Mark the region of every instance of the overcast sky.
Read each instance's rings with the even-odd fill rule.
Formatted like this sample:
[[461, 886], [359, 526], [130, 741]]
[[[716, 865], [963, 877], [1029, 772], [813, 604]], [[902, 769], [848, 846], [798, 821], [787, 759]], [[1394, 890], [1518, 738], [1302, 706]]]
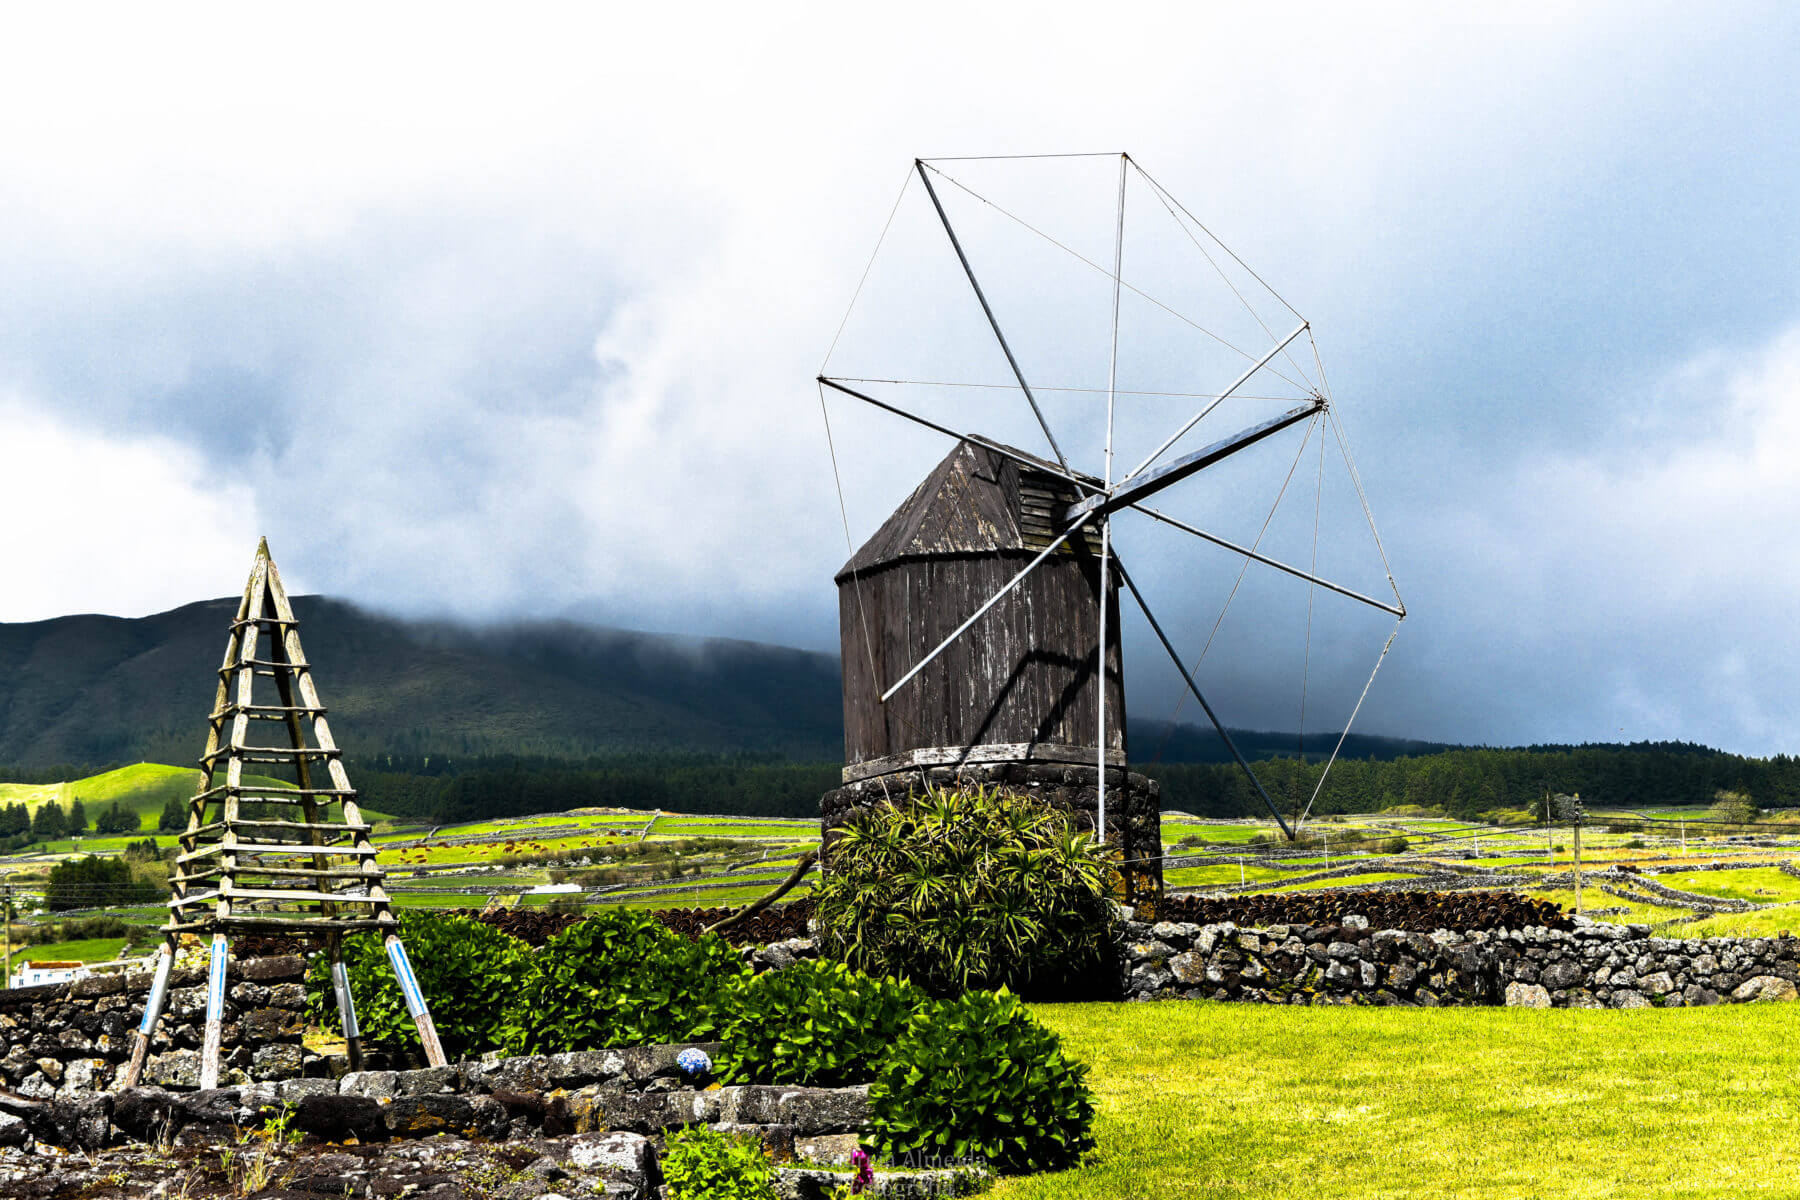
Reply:
[[[814, 379], [914, 156], [1127, 150], [1310, 321], [1409, 615], [1358, 724], [1367, 731], [1492, 743], [1685, 737], [1759, 754], [1800, 749], [1800, 472], [1800, 16], [1782, 5], [1635, 5], [1580, 8], [1287, 6], [1264, 20], [1233, 15], [1248, 6], [747, 6], [459, 16], [440, 6], [169, 13], [130, 7], [65, 21], [15, 9], [0, 21], [0, 564], [0, 621], [90, 611], [136, 616], [239, 590], [258, 534], [267, 534], [291, 584], [388, 610], [493, 619], [576, 614], [621, 626], [837, 647], [834, 572], [847, 554]], [[1306, 643], [1306, 594], [1253, 570], [1201, 673], [1231, 723], [1291, 729], [1305, 672], [1309, 728], [1342, 720], [1391, 626], [1315, 599], [1314, 639]], [[1122, 552], [1189, 657], [1204, 644], [1238, 564], [1226, 553], [1121, 528]], [[871, 425], [833, 402], [854, 541], [866, 536], [945, 446]], [[1013, 297], [1002, 317], [1047, 348], [1091, 301], [998, 248], [981, 263]], [[1261, 479], [1225, 475], [1191, 501], [1249, 539], [1288, 462], [1270, 454]], [[1134, 712], [1164, 716], [1176, 694], [1166, 662], [1135, 624], [1127, 634]], [[1360, 505], [1327, 486], [1322, 527], [1358, 584], [1385, 589], [1378, 560], [1347, 557]], [[1230, 377], [1187, 369], [1151, 338], [1121, 347], [1139, 377], [1217, 391]], [[1084, 228], [1075, 191], [1023, 176], [994, 182], [1111, 245], [1106, 211]], [[1092, 408], [1070, 413], [1085, 468], [1100, 470]], [[1275, 529], [1284, 557], [1307, 556], [1310, 511]], [[934, 282], [922, 248], [900, 288]], [[978, 309], [933, 311], [960, 336]]]

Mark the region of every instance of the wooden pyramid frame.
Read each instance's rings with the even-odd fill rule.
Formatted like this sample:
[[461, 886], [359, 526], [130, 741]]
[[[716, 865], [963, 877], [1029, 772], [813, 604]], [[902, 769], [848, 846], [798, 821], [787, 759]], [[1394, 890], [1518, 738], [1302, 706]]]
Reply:
[[[263, 538], [230, 633], [213, 705], [199, 788], [192, 800], [170, 883], [169, 916], [144, 1012], [121, 1088], [137, 1086], [163, 1009], [179, 939], [184, 932], [210, 936], [207, 1006], [199, 1085], [203, 1090], [218, 1086], [229, 938], [238, 931], [322, 937], [352, 1070], [362, 1068], [361, 1038], [343, 956], [344, 932], [378, 931], [431, 1066], [445, 1065], [445, 1055], [402, 941], [373, 846], [300, 642], [297, 619]], [[252, 721], [277, 722], [286, 733], [286, 745], [253, 745], [248, 738]], [[293, 780], [276, 785], [246, 782], [246, 765], [264, 775], [285, 770]], [[273, 679], [277, 703], [255, 703], [257, 678]]]

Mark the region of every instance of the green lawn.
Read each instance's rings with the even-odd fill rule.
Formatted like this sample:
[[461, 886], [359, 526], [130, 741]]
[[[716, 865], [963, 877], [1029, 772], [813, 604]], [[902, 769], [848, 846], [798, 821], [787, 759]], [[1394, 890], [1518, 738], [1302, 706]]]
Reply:
[[1572, 1200], [1800, 1196], [1800, 1146], [1791, 1135], [1800, 1107], [1790, 1032], [1795, 1009], [1786, 1005], [1619, 1011], [1483, 1009], [1313, 1008], [1176, 1002], [1039, 1006], [1034, 1010], [1092, 1070], [1098, 1150], [1090, 1164], [1074, 1171], [1001, 1181], [990, 1194], [1000, 1200], [1160, 1200], [1194, 1197], [1358, 1200], [1551, 1197]]
[[14, 953], [12, 963], [14, 967], [25, 961], [58, 961], [103, 962], [116, 959], [127, 944], [127, 938], [99, 938], [29, 946]]

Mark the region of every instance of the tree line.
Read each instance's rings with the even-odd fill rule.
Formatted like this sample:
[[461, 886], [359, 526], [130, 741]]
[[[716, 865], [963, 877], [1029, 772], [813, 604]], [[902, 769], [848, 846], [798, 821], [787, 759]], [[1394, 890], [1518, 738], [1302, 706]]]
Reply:
[[[1762, 809], [1800, 806], [1800, 759], [1785, 754], [1761, 760], [1682, 743], [1641, 743], [1624, 746], [1560, 746], [1507, 749], [1461, 749], [1384, 761], [1340, 759], [1332, 768], [1314, 806], [1314, 813], [1374, 812], [1401, 805], [1436, 807], [1463, 820], [1506, 811], [1535, 811], [1547, 792], [1579, 794], [1589, 807], [1649, 808], [1710, 804], [1721, 790], [1746, 794]], [[1267, 809], [1241, 770], [1232, 764], [1166, 764], [1136, 767], [1162, 784], [1162, 807], [1218, 817], [1266, 815]], [[1323, 763], [1279, 757], [1252, 764], [1269, 797], [1287, 813], [1303, 808], [1317, 786]]]
[[[84, 802], [73, 797], [67, 807], [56, 801], [46, 802], [33, 811], [20, 801], [0, 806], [0, 845], [8, 849], [18, 849], [35, 843], [57, 841], [87, 833], [91, 826]], [[91, 827], [95, 834], [106, 835], [135, 832], [141, 827], [138, 814], [116, 801], [93, 819]]]

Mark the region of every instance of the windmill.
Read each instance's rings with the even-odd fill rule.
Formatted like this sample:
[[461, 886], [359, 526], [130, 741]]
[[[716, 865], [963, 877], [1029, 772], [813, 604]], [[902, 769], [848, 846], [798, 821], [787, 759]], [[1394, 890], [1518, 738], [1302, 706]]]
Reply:
[[[352, 1070], [362, 1068], [360, 1034], [341, 948], [345, 932], [378, 932], [431, 1066], [445, 1065], [445, 1056], [400, 936], [373, 846], [300, 640], [296, 617], [264, 538], [231, 627], [211, 713], [200, 781], [170, 880], [172, 896], [151, 990], [121, 1087], [137, 1086], [164, 1005], [176, 949], [182, 934], [206, 936], [210, 940], [207, 1003], [200, 1076], [202, 1090], [218, 1086], [229, 941], [236, 932], [298, 935], [323, 939]], [[252, 744], [252, 726], [277, 725], [276, 744]], [[258, 679], [272, 681], [274, 696], [257, 703]]]
[[[856, 808], [948, 774], [1042, 788], [1118, 849], [1130, 897], [1134, 868], [1150, 892], [1161, 882], [1154, 784], [1127, 769], [1120, 600], [1125, 593], [1180, 678], [1180, 703], [1193, 698], [1284, 835], [1298, 836], [1406, 615], [1312, 339], [1311, 325], [1127, 154], [915, 160], [817, 379], [850, 560], [837, 575], [845, 682], [846, 760], [843, 784], [821, 802], [827, 835]], [[1283, 812], [1201, 686], [1199, 669], [1214, 638], [1190, 664], [1121, 557], [1114, 524], [1147, 523], [1228, 555], [1238, 570], [1214, 635], [1250, 571], [1304, 590], [1307, 670], [1313, 665], [1313, 599], [1326, 594], [1394, 621], [1310, 795]], [[851, 444], [875, 445], [885, 460], [905, 437], [948, 439], [951, 451], [858, 549], [840, 459]], [[1305, 436], [1256, 538], [1227, 537], [1172, 509], [1171, 502], [1299, 434]], [[1392, 601], [1331, 579], [1319, 565], [1350, 543], [1320, 534], [1329, 441], [1335, 444]], [[1265, 549], [1264, 540], [1309, 446], [1318, 451], [1310, 559], [1302, 566]], [[1240, 308], [1234, 332], [1192, 315], [1196, 278]], [[1041, 172], [1076, 166], [1105, 172], [1104, 217], [1088, 191]], [[1174, 252], [1141, 253], [1133, 221], [1150, 220], [1185, 237]], [[1022, 205], [970, 178], [1021, 166], [1041, 173], [1015, 189]], [[1011, 237], [1053, 264], [1035, 276], [995, 243]], [[865, 313], [885, 251], [899, 294]], [[1241, 477], [1232, 476], [1219, 491], [1243, 508]], [[912, 245], [894, 248], [905, 218], [912, 219]], [[1150, 365], [1125, 365], [1138, 341]], [[1306, 755], [1304, 679], [1299, 750]], [[838, 365], [859, 352], [866, 369]], [[1033, 321], [1050, 331], [1020, 337]], [[1049, 215], [1020, 215], [1033, 202]]]

